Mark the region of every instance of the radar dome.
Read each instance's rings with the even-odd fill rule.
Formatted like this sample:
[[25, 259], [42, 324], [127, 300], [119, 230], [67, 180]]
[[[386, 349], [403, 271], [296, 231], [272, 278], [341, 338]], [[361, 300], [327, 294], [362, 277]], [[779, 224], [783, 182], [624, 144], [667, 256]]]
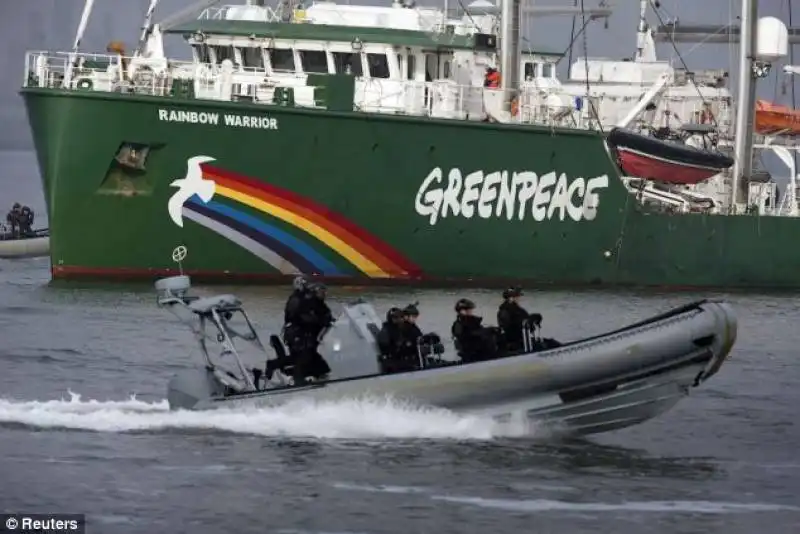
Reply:
[[490, 2], [487, 0], [475, 0], [466, 6], [465, 13], [472, 15], [476, 15], [496, 13], [500, 11], [499, 7], [496, 3]]
[[757, 58], [765, 61], [772, 61], [787, 56], [788, 50], [788, 30], [786, 26], [780, 19], [773, 17], [763, 17], [758, 20], [757, 33], [757, 41], [755, 55]]

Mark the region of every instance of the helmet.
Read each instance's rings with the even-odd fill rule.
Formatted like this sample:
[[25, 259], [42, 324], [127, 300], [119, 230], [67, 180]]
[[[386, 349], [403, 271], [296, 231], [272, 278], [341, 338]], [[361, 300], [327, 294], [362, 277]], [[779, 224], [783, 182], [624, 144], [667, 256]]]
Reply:
[[402, 314], [405, 316], [411, 316], [415, 317], [419, 316], [419, 311], [416, 305], [417, 304], [410, 304], [402, 310]]
[[523, 296], [524, 294], [520, 287], [511, 287], [505, 290], [504, 290], [502, 295], [504, 299]]
[[313, 292], [318, 293], [322, 293], [327, 291], [327, 287], [325, 284], [321, 283], [315, 283], [308, 286], [308, 289]]
[[324, 284], [320, 283], [315, 283], [307, 285], [307, 296], [310, 298], [315, 298], [313, 297], [324, 299], [326, 295], [327, 288]]
[[293, 283], [293, 289], [299, 291], [307, 288], [308, 284], [308, 282], [305, 277], [301, 275], [294, 278]]
[[471, 300], [464, 298], [458, 300], [455, 306], [455, 311], [458, 312], [465, 310], [473, 309], [477, 306]]
[[389, 309], [386, 315], [386, 322], [393, 322], [394, 320], [401, 319], [403, 315], [402, 310], [397, 307], [393, 307]]

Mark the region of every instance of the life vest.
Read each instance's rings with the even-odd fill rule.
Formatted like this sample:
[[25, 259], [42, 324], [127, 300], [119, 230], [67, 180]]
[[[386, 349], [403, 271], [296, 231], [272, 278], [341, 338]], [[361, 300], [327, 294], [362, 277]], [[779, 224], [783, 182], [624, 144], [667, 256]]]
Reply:
[[498, 71], [494, 71], [486, 75], [487, 87], [490, 88], [499, 88], [501, 80], [500, 75]]

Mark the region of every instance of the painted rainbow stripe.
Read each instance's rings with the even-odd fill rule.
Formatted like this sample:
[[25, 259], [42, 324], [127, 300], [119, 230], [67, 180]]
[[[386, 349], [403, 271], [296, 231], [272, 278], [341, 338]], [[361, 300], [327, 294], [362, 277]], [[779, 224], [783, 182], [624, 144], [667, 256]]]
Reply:
[[283, 274], [312, 274], [334, 276], [353, 274], [342, 271], [308, 239], [298, 238], [226, 202], [220, 202], [216, 199], [228, 199], [280, 220], [302, 231], [333, 250], [359, 271], [370, 278], [401, 278], [420, 277], [421, 270], [391, 247], [333, 211], [295, 193], [221, 169], [202, 163], [203, 178], [216, 182], [214, 199], [206, 203], [195, 195], [182, 207], [184, 216], [241, 246], [270, 265]]

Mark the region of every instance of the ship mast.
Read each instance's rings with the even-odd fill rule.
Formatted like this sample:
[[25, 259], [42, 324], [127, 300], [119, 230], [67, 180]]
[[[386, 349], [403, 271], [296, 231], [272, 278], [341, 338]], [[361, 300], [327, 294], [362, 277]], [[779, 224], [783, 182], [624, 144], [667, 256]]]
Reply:
[[736, 116], [735, 137], [735, 153], [731, 187], [731, 210], [735, 214], [738, 206], [739, 180], [750, 176], [752, 168], [754, 120], [756, 95], [754, 79], [755, 73], [754, 65], [757, 38], [758, 8], [756, 0], [742, 0], [741, 25], [739, 54], [738, 107]]
[[506, 110], [510, 109], [511, 101], [514, 97], [518, 84], [520, 53], [520, 26], [521, 0], [502, 0], [501, 11], [501, 33], [500, 37], [501, 53], [500, 69], [501, 75], [501, 85], [503, 92], [503, 106]]
[[647, 14], [648, 0], [640, 0], [640, 14], [637, 32], [637, 48], [635, 56], [635, 61], [640, 62], [643, 58], [646, 45], [647, 33], [648, 27], [646, 18]]

